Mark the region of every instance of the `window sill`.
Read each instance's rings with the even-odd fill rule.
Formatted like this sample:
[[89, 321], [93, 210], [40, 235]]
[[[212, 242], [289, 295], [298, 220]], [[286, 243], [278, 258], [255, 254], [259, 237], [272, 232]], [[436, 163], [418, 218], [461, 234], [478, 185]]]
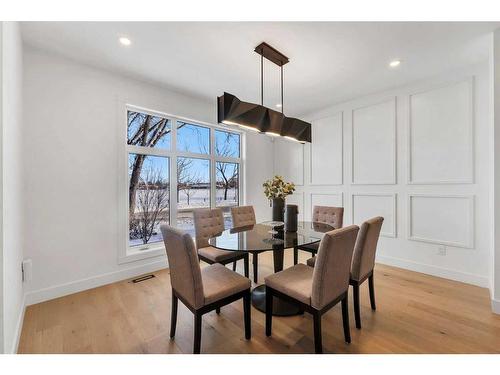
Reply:
[[124, 256], [120, 256], [118, 260], [118, 264], [123, 264], [156, 257], [165, 256], [165, 248], [163, 244], [159, 244], [161, 245], [156, 246], [143, 250], [136, 249], [132, 248], [128, 248]]

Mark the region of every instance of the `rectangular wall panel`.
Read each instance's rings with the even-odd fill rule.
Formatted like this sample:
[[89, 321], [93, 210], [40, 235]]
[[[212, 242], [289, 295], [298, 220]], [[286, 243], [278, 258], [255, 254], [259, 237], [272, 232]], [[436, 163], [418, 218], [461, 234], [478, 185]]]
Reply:
[[420, 184], [463, 183], [473, 183], [473, 99], [472, 88], [472, 79], [409, 96], [409, 121], [408, 142], [409, 152], [408, 179], [410, 183]]
[[390, 237], [396, 237], [397, 233], [396, 224], [397, 220], [396, 215], [396, 194], [388, 193], [358, 193], [356, 194], [352, 194], [351, 209], [351, 216], [353, 224], [360, 225], [365, 221], [371, 218], [378, 216], [384, 217], [384, 220], [381, 231], [381, 236]]
[[[277, 174], [283, 176], [285, 180], [299, 186], [304, 184], [304, 145], [297, 142], [279, 139], [275, 139], [275, 170]], [[249, 152], [259, 152], [259, 150], [249, 150]], [[270, 160], [271, 164], [274, 161]]]
[[396, 98], [384, 102], [353, 110], [352, 117], [352, 184], [396, 184]]
[[311, 153], [310, 164], [311, 178], [311, 184], [316, 185], [341, 185], [343, 182], [343, 113], [341, 112], [333, 116], [312, 121], [312, 142], [310, 147]]
[[473, 196], [439, 195], [422, 195], [410, 194], [408, 204], [408, 215], [409, 231], [408, 236], [410, 240], [434, 243], [459, 247], [472, 248], [474, 241], [474, 217]]
[[315, 205], [322, 206], [343, 207], [343, 193], [311, 193], [311, 208], [315, 206]]

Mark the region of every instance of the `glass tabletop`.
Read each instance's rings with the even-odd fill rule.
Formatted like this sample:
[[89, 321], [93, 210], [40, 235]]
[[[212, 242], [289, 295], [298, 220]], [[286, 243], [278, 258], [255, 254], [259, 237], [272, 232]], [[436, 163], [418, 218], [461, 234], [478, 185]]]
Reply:
[[229, 229], [216, 236], [209, 239], [209, 244], [214, 247], [225, 250], [254, 252], [276, 250], [315, 243], [321, 240], [323, 234], [334, 229], [332, 226], [324, 223], [303, 221], [298, 223], [298, 228], [297, 232], [287, 232], [280, 230], [275, 234], [269, 233], [270, 229], [269, 225], [259, 224], [251, 226]]

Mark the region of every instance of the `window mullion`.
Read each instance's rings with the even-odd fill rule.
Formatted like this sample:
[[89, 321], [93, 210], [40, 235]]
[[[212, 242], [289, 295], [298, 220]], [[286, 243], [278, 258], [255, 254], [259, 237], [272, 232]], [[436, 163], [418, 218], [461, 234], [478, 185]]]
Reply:
[[171, 165], [171, 175], [170, 194], [171, 198], [170, 211], [170, 218], [172, 226], [177, 226], [177, 212], [178, 210], [177, 193], [178, 186], [177, 175], [177, 119], [172, 119], [171, 142], [172, 155], [170, 163]]
[[211, 175], [210, 182], [210, 193], [211, 207], [214, 208], [216, 207], [216, 176], [215, 153], [215, 131], [212, 127], [210, 130], [210, 177]]

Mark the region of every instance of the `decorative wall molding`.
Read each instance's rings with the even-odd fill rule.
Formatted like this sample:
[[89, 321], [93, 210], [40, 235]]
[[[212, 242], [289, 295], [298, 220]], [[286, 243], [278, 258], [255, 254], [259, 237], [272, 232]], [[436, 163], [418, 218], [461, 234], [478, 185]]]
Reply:
[[[305, 182], [304, 173], [305, 166], [304, 159], [305, 152], [304, 149], [304, 145], [296, 142], [286, 140], [278, 139], [274, 139], [274, 162], [275, 164], [274, 169], [276, 172], [276, 174], [282, 175], [285, 179], [290, 180], [297, 186], [304, 186], [304, 180]], [[300, 177], [297, 179], [284, 173], [282, 167], [280, 166], [281, 158], [284, 154], [282, 148], [287, 146], [289, 152], [293, 152], [295, 147], [301, 155], [297, 158], [300, 159], [300, 166], [298, 167], [300, 170]], [[291, 160], [288, 157], [287, 160]]]
[[[408, 219], [407, 217], [408, 229], [408, 240], [415, 241], [438, 244], [448, 246], [464, 248], [474, 248], [474, 230], [475, 226], [474, 203], [474, 195], [458, 195], [436, 194], [408, 194], [407, 211]], [[463, 243], [424, 237], [413, 234], [412, 227], [413, 229], [413, 211], [412, 198], [416, 197], [424, 198], [463, 199], [468, 201], [468, 210], [467, 241]]]
[[305, 208], [304, 199], [304, 192], [300, 191], [300, 192], [295, 191], [294, 193], [286, 198], [285, 204], [297, 204], [299, 207], [299, 221], [304, 221]]
[[[309, 180], [311, 186], [328, 186], [343, 185], [344, 181], [344, 140], [343, 142], [344, 134], [344, 112], [340, 111], [332, 115], [315, 120], [312, 121], [313, 142], [311, 144], [309, 148]], [[340, 115], [340, 147], [338, 151], [340, 151], [340, 174], [341, 174], [339, 182], [327, 183], [315, 183], [313, 180], [313, 155], [314, 145], [318, 142], [314, 136], [315, 122], [330, 119], [335, 117]]]
[[312, 210], [313, 202], [313, 196], [333, 196], [340, 197], [341, 205], [341, 207], [345, 207], [344, 206], [343, 192], [330, 193], [316, 192], [311, 192], [310, 195], [311, 208]]
[[[408, 95], [407, 100], [407, 171], [407, 183], [411, 185], [432, 184], [469, 184], [474, 183], [474, 157], [475, 153], [474, 136], [474, 97], [474, 77], [472, 76], [466, 79], [455, 80], [444, 84], [435, 85], [424, 90], [415, 91]], [[413, 178], [412, 154], [413, 150], [412, 145], [413, 141], [412, 136], [412, 97], [413, 97], [441, 89], [454, 86], [465, 82], [468, 84], [469, 92], [469, 98], [468, 103], [469, 107], [468, 124], [468, 140], [469, 156], [468, 154], [469, 165], [464, 167], [469, 168], [466, 178], [462, 179], [446, 180], [417, 180]]]
[[[385, 231], [381, 230], [380, 236], [392, 238], [397, 238], [397, 193], [362, 193], [351, 193], [351, 220], [352, 224], [360, 225], [360, 222], [356, 223], [354, 218], [355, 202], [355, 197], [363, 196], [374, 197], [392, 197], [392, 231], [390, 232]], [[386, 222], [384, 219], [384, 225]]]
[[[393, 185], [397, 184], [397, 101], [396, 96], [392, 96], [388, 99], [377, 101], [368, 105], [352, 109], [351, 114], [351, 184], [356, 185]], [[392, 129], [393, 133], [391, 134], [392, 140], [392, 159], [390, 169], [391, 167], [392, 174], [391, 178], [386, 180], [371, 180], [356, 179], [355, 174], [355, 167], [356, 163], [355, 152], [356, 154], [355, 145], [355, 112], [364, 109], [384, 104], [390, 102], [392, 103]]]

